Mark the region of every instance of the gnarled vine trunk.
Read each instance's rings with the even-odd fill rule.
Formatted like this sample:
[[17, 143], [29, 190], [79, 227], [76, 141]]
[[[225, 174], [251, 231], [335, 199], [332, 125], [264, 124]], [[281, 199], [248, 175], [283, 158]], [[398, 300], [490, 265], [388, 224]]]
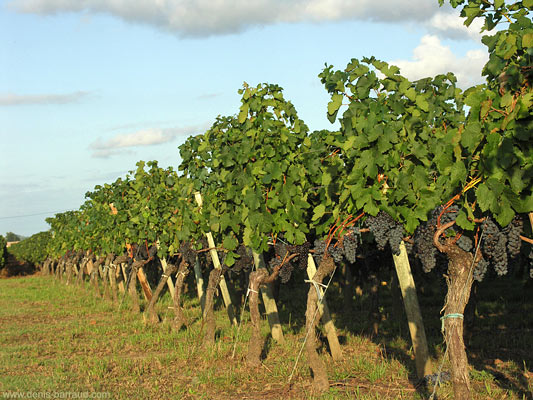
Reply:
[[169, 264], [168, 267], [161, 277], [156, 289], [153, 293], [145, 312], [147, 322], [155, 324], [161, 321], [158, 315], [155, 311], [155, 305], [163, 290], [167, 284], [168, 278], [172, 275], [178, 270], [177, 266], [173, 264]]
[[80, 286], [83, 284], [84, 277], [85, 271], [86, 266], [89, 260], [87, 257], [84, 257], [81, 262], [80, 265], [78, 272], [77, 281], [77, 285]]
[[101, 270], [101, 275], [103, 282], [103, 297], [107, 300], [111, 300], [110, 286], [109, 281], [108, 275], [109, 271], [108, 271], [110, 267], [109, 266], [114, 256], [110, 254], [106, 257]]
[[210, 273], [208, 282], [208, 286], [206, 292], [206, 297], [205, 308], [203, 316], [206, 326], [206, 332], [204, 338], [204, 344], [207, 346], [212, 346], [215, 341], [215, 333], [216, 325], [215, 327], [214, 306], [214, 294], [217, 287], [220, 281], [222, 274], [222, 270], [215, 268]]
[[90, 281], [91, 281], [93, 285], [98, 297], [103, 297], [100, 288], [98, 281], [99, 277], [99, 273], [100, 265], [104, 262], [105, 258], [103, 257], [98, 257], [93, 264], [93, 268], [92, 268]]
[[448, 267], [448, 274], [446, 278], [448, 289], [444, 309], [444, 332], [451, 365], [451, 377], [455, 400], [467, 400], [471, 399], [468, 364], [463, 335], [464, 331], [463, 324], [464, 311], [469, 299], [473, 280], [471, 269], [475, 267], [474, 257], [471, 253], [464, 251], [454, 244], [452, 239], [448, 239], [444, 245], [438, 241], [440, 234], [445, 230], [445, 226], [435, 233], [434, 241], [437, 248], [447, 256], [449, 262]]
[[131, 301], [131, 308], [133, 312], [139, 313], [140, 311], [139, 300], [137, 292], [137, 272], [139, 268], [143, 265], [143, 261], [137, 261], [132, 264], [130, 275], [130, 281], [128, 287], [128, 291]]
[[118, 293], [117, 295], [118, 290], [116, 278], [117, 268], [121, 268], [120, 267], [119, 265], [114, 263], [115, 262], [111, 262], [108, 269], [109, 275], [110, 284], [112, 299], [114, 304], [116, 304], [118, 300]]
[[49, 270], [50, 260], [48, 257], [44, 262], [42, 267], [42, 271], [43, 275], [47, 275], [49, 274]]
[[73, 268], [74, 268], [72, 259], [66, 262], [66, 285], [69, 285], [71, 281]]
[[252, 334], [249, 343], [247, 362], [250, 366], [256, 367], [260, 365], [261, 361], [261, 354], [263, 347], [264, 341], [261, 336], [260, 325], [259, 300], [259, 288], [261, 284], [268, 276], [268, 272], [265, 268], [261, 268], [250, 273], [249, 278], [249, 301], [250, 315], [252, 327]]
[[[306, 331], [308, 336], [305, 345], [309, 364], [313, 374], [313, 388], [315, 392], [324, 392], [329, 389], [329, 385], [326, 368], [320, 359], [316, 349], [317, 345], [315, 330], [320, 318], [317, 308], [318, 294], [314, 284], [311, 284], [308, 293], [306, 314]], [[323, 279], [334, 271], [335, 267], [333, 260], [329, 255], [325, 255], [311, 281], [322, 284]]]
[[174, 299], [173, 304], [174, 308], [175, 316], [173, 323], [173, 328], [177, 331], [179, 331], [183, 325], [188, 325], [187, 319], [184, 314], [181, 304], [181, 296], [183, 292], [184, 285], [185, 279], [189, 271], [188, 269], [189, 265], [185, 259], [182, 259], [179, 266], [177, 274], [175, 287], [174, 292]]

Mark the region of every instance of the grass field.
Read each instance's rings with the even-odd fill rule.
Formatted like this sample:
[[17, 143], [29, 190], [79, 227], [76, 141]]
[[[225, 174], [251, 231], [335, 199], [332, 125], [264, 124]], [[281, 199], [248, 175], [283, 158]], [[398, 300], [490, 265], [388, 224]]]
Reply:
[[[294, 322], [284, 323], [286, 343], [279, 345], [268, 341], [266, 358], [259, 369], [250, 369], [245, 362], [249, 332], [246, 312], [236, 347], [236, 356], [232, 358], [236, 330], [230, 326], [224, 310], [217, 311], [217, 343], [213, 349], [202, 348], [200, 309], [196, 300], [186, 299], [185, 310], [189, 320], [189, 328], [174, 332], [166, 318], [171, 319], [170, 301], [167, 293], [158, 309], [165, 319], [157, 326], [144, 324], [141, 315], [130, 312], [126, 299], [119, 311], [118, 305], [96, 297], [92, 287], [68, 286], [52, 277], [34, 275], [25, 277], [0, 280], [0, 397], [7, 398], [21, 394], [42, 398], [79, 398], [85, 395], [91, 398], [138, 399], [296, 399], [315, 398], [311, 393], [311, 379], [304, 352], [291, 383], [287, 383], [306, 332]], [[478, 307], [482, 312], [469, 348], [474, 399], [532, 399], [533, 376], [530, 371], [533, 351], [531, 304], [523, 304], [523, 296], [510, 303], [501, 296], [479, 302]], [[321, 355], [327, 364], [330, 386], [329, 392], [316, 398], [326, 399], [408, 399], [427, 398], [429, 393], [425, 387], [417, 383], [408, 338], [405, 334], [399, 336], [393, 323], [383, 322], [383, 336], [373, 341], [339, 319], [339, 332], [343, 340], [344, 361], [334, 363], [324, 348]], [[444, 350], [440, 337], [429, 334], [435, 370]], [[437, 389], [439, 399], [452, 399], [452, 386], [448, 383]], [[428, 331], [438, 330], [436, 322], [428, 324]], [[263, 333], [268, 334], [268, 325], [264, 320]]]

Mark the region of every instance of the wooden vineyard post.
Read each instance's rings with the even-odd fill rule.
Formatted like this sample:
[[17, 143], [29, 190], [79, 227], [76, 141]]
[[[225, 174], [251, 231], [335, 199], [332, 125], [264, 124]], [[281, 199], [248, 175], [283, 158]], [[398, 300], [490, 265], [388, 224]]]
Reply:
[[87, 275], [91, 276], [94, 267], [94, 263], [92, 258], [90, 258], [87, 263], [86, 266], [87, 271]]
[[149, 283], [145, 274], [142, 266], [138, 269], [137, 273], [137, 277], [141, 286], [143, 290], [142, 291], [144, 296], [147, 301], [150, 301], [152, 297], [152, 291], [150, 287]]
[[[172, 300], [174, 300], [175, 285], [174, 284], [171, 276], [168, 276], [168, 278], [166, 282], [168, 288], [171, 295]], [[162, 259], [160, 258], [161, 265], [163, 270], [163, 273], [166, 274], [166, 269], [167, 271], [168, 265], [166, 259]], [[159, 239], [157, 242], [157, 247], [159, 250], [160, 244]]]
[[431, 364], [425, 332], [424, 326], [417, 297], [416, 290], [404, 242], [400, 242], [400, 252], [399, 256], [393, 255], [393, 258], [403, 299], [415, 356], [416, 367], [418, 378], [422, 379], [423, 377], [431, 374]]
[[[236, 326], [238, 325], [233, 306], [230, 294], [225, 280], [223, 274], [220, 279], [219, 285], [225, 305], [227, 310], [228, 316], [232, 324]], [[211, 248], [210, 253], [213, 263], [215, 269], [221, 269], [221, 265], [216, 248], [213, 237], [211, 232], [207, 232], [205, 235], [207, 239], [210, 250]], [[202, 208], [202, 198], [200, 193], [196, 191], [195, 195], [195, 199], [199, 207]]]
[[[270, 283], [265, 286], [261, 287], [260, 289], [267, 316], [268, 321], [271, 329], [272, 338], [279, 343], [283, 343], [284, 339], [281, 324], [280, 324], [277, 306], [273, 295], [272, 284]], [[254, 265], [257, 270], [262, 269], [266, 269], [264, 260], [262, 255], [259, 254], [254, 251], [253, 254]]]
[[[174, 299], [175, 291], [175, 287], [171, 276], [168, 276], [166, 283], [172, 298], [173, 301]], [[168, 265], [165, 259], [160, 259], [161, 264], [163, 269], [163, 273], [165, 273], [165, 275], [168, 268]]]
[[[321, 317], [327, 337], [333, 360], [337, 361], [342, 359], [342, 350], [338, 338], [334, 324], [331, 318], [330, 311], [324, 298], [321, 302], [318, 303], [318, 312]], [[307, 271], [308, 277], [312, 280], [315, 275], [317, 270], [316, 265], [313, 258], [311, 254], [308, 254], [308, 264]], [[323, 289], [319, 286], [319, 291], [321, 296], [325, 295]]]
[[[176, 288], [173, 281], [171, 276], [169, 276], [167, 280], [167, 284], [168, 290], [170, 293], [171, 298], [172, 296], [172, 301], [174, 301], [174, 292], [176, 289]], [[167, 260], [159, 260], [161, 261], [161, 265], [163, 268], [163, 273], [165, 274], [168, 272], [166, 272], [168, 268]]]
[[197, 256], [195, 260], [194, 271], [196, 283], [198, 297], [200, 301], [202, 312], [203, 312], [205, 308], [206, 294], [204, 288], [204, 281], [198, 256]]
[[[128, 276], [126, 270], [127, 263], [121, 263], [120, 265], [124, 282], [127, 282], [128, 280]], [[126, 287], [125, 289], [127, 289]]]

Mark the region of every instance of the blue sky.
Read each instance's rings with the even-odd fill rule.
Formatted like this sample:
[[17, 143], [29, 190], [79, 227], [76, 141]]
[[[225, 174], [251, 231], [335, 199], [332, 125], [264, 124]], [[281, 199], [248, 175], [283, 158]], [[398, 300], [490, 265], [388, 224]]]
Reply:
[[245, 80], [252, 86], [262, 82], [276, 83], [283, 87], [285, 97], [294, 103], [299, 114], [312, 130], [335, 128], [326, 119], [328, 97], [317, 76], [327, 62], [342, 70], [352, 58], [371, 56], [399, 65], [403, 74], [414, 79], [451, 71], [456, 73], [463, 88], [481, 82], [480, 71], [486, 60], [486, 50], [480, 42], [479, 27], [464, 28], [456, 10], [438, 7], [436, 0], [308, 0], [107, 0], [0, 0], [0, 234], [10, 231], [27, 236], [49, 228], [43, 219], [57, 212], [77, 208], [84, 202], [84, 194], [98, 184], [113, 181], [135, 167], [137, 160], [158, 160], [162, 166], [179, 166], [178, 146], [190, 135], [204, 132], [218, 115], [237, 114], [240, 99], [237, 91]]

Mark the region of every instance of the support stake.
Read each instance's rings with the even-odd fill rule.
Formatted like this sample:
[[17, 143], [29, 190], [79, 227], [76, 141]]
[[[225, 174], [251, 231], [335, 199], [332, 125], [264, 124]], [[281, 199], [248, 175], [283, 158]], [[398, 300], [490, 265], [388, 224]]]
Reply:
[[404, 242], [400, 242], [400, 256], [393, 255], [393, 258], [402, 294], [415, 356], [416, 369], [418, 378], [422, 379], [425, 375], [430, 375], [432, 370], [424, 326], [417, 297], [415, 283], [412, 275], [408, 257]]
[[[267, 313], [267, 317], [271, 330], [272, 338], [279, 343], [283, 343], [284, 339], [281, 324], [280, 324], [277, 306], [274, 298], [273, 293], [272, 283], [267, 284], [267, 285], [260, 288], [261, 293], [263, 302]], [[257, 270], [262, 269], [266, 269], [264, 259], [262, 255], [257, 253], [254, 250], [253, 255], [254, 263]]]
[[[238, 325], [233, 306], [230, 294], [228, 289], [227, 284], [223, 275], [221, 275], [219, 285], [229, 318], [231, 323], [236, 326]], [[216, 248], [213, 237], [211, 232], [207, 232], [205, 235], [207, 239], [210, 250], [211, 248], [210, 253], [213, 263], [215, 269], [221, 269], [221, 265]], [[201, 194], [197, 191], [195, 194], [195, 199], [199, 207], [201, 208], [203, 203]]]
[[[341, 348], [336, 331], [335, 326], [331, 318], [330, 312], [325, 299], [318, 303], [318, 311], [321, 318], [323, 322], [332, 356], [333, 360], [337, 361], [342, 359], [342, 352]], [[311, 254], [308, 254], [308, 262], [307, 273], [310, 280], [312, 280], [315, 275], [317, 271], [316, 265], [313, 258]], [[318, 288], [321, 297], [324, 293], [322, 287]]]

